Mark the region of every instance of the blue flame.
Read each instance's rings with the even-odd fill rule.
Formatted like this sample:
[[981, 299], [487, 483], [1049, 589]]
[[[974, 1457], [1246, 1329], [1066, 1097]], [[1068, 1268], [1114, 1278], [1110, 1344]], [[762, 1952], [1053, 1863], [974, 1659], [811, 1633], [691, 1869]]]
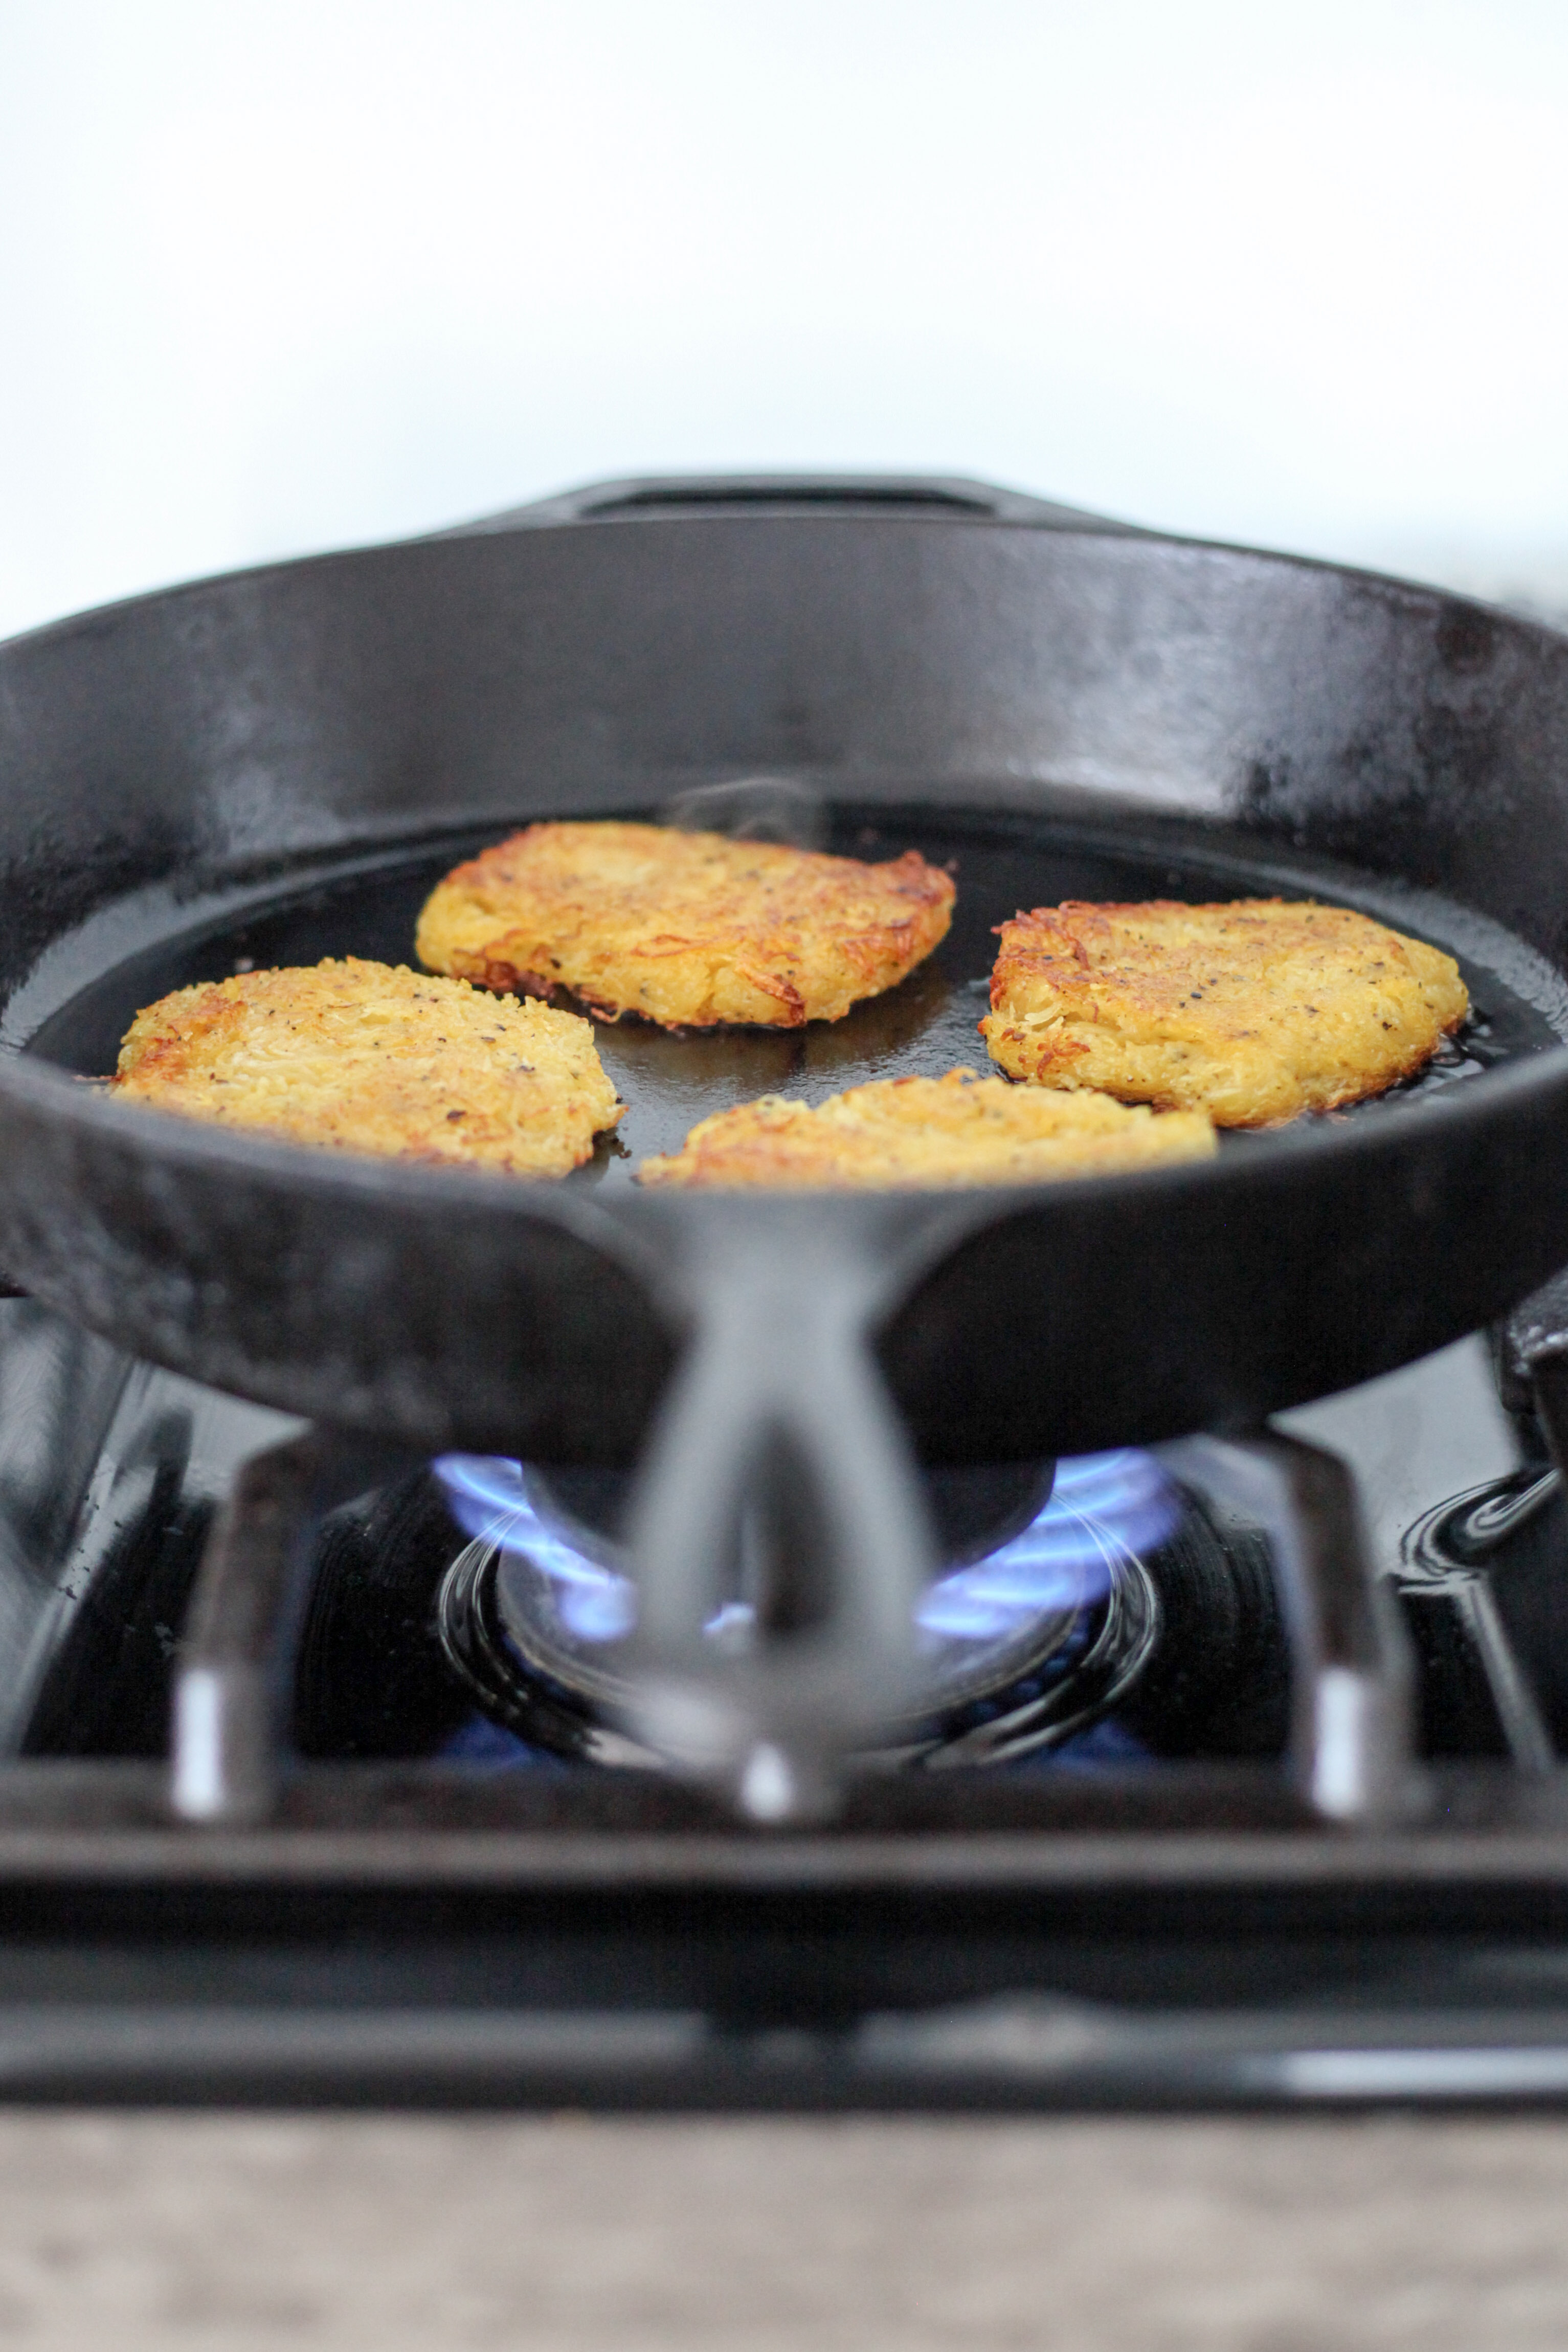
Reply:
[[[926, 1634], [946, 1641], [996, 1641], [1049, 1612], [1080, 1607], [1109, 1589], [1121, 1559], [1154, 1549], [1173, 1533], [1182, 1511], [1178, 1492], [1152, 1456], [1132, 1448], [1058, 1461], [1051, 1498], [1031, 1524], [984, 1559], [937, 1579], [921, 1602], [916, 1621]], [[631, 1580], [578, 1550], [541, 1516], [529, 1494], [521, 1465], [507, 1458], [448, 1454], [432, 1464], [454, 1516], [469, 1536], [525, 1555], [550, 1581], [562, 1626], [577, 1640], [595, 1644], [624, 1637], [636, 1622], [636, 1591]], [[713, 1632], [736, 1612], [733, 1604], [714, 1622]]]
[[636, 1592], [630, 1580], [576, 1549], [540, 1515], [529, 1494], [521, 1463], [508, 1458], [452, 1454], [437, 1458], [432, 1465], [454, 1517], [469, 1536], [526, 1555], [551, 1582], [561, 1623], [577, 1639], [592, 1643], [617, 1640], [630, 1632], [636, 1618]]
[[1180, 1515], [1180, 1501], [1173, 1484], [1151, 1455], [1131, 1449], [1058, 1461], [1049, 1501], [1028, 1527], [983, 1559], [935, 1580], [920, 1606], [918, 1622], [926, 1631], [956, 1640], [993, 1640], [1020, 1630], [1033, 1618], [1097, 1598], [1110, 1585], [1121, 1559], [1156, 1549], [1173, 1532]]

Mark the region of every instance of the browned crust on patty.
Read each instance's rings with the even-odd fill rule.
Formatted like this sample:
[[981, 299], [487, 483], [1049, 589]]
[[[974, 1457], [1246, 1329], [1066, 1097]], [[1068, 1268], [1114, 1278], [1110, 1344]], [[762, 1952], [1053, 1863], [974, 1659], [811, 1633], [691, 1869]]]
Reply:
[[637, 1173], [641, 1183], [694, 1186], [883, 1187], [1030, 1182], [1096, 1173], [1119, 1172], [1213, 1154], [1214, 1129], [1205, 1116], [1128, 1108], [1102, 1095], [1020, 1087], [959, 1068], [938, 1079], [914, 1076], [874, 1082], [839, 1094], [816, 1108], [772, 1096], [704, 1119], [690, 1130], [680, 1153], [647, 1160]]
[[891, 989], [931, 952], [948, 930], [955, 891], [951, 877], [912, 851], [884, 864], [647, 824], [607, 821], [535, 824], [453, 870], [435, 889], [420, 915], [416, 948], [425, 964], [486, 987], [543, 994], [564, 988], [609, 1019], [631, 1013], [668, 1027], [700, 1027], [727, 1024], [786, 1027], [841, 1018], [855, 1003]]
[[1373, 1096], [1420, 1069], [1468, 1011], [1468, 994], [1453, 959], [1349, 908], [1261, 898], [1199, 905], [1168, 901], [1100, 905], [1072, 901], [1020, 914], [1001, 928], [988, 1017], [980, 1024], [993, 1059], [1013, 1076], [1057, 1087], [1089, 1087], [1164, 1108], [1203, 1108], [1221, 1126], [1261, 1127]]
[[123, 1100], [342, 1150], [538, 1176], [561, 1176], [591, 1156], [595, 1134], [615, 1125], [623, 1109], [598, 1060], [591, 1023], [540, 1003], [497, 998], [460, 982], [350, 957], [309, 968], [258, 971], [178, 991], [140, 1012], [124, 1038], [112, 1090]]

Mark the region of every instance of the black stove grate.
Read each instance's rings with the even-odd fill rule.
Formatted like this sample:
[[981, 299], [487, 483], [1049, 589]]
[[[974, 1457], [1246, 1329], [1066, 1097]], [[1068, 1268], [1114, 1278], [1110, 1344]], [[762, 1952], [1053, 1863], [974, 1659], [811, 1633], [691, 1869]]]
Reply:
[[[272, 1418], [122, 1360], [21, 1300], [0, 1307], [0, 1535], [12, 1628], [11, 1762], [0, 1769], [0, 2081], [23, 2098], [311, 2099], [716, 2105], [1013, 2105], [1560, 2099], [1568, 2088], [1568, 1777], [1556, 1761], [1563, 1700], [1553, 1674], [1565, 1510], [1534, 1423], [1507, 1470], [1415, 1515], [1382, 1589], [1398, 1594], [1415, 1659], [1415, 1769], [1358, 1820], [1316, 1805], [1281, 1619], [1295, 1601], [1271, 1557], [1268, 1492], [1244, 1507], [1201, 1454], [1172, 1458], [1194, 1496], [1177, 1531], [1147, 1557], [1165, 1619], [1202, 1636], [1160, 1643], [1114, 1709], [1115, 1739], [977, 1771], [889, 1770], [851, 1776], [834, 1821], [763, 1829], [740, 1824], [721, 1795], [653, 1770], [583, 1767], [492, 1732], [443, 1651], [436, 1601], [468, 1543], [424, 1465], [336, 1457]], [[243, 1642], [206, 1655], [254, 1670], [279, 1643], [298, 1658], [287, 1703], [262, 1674], [248, 1725], [263, 1785], [226, 1819], [182, 1820], [172, 1805], [165, 1722], [185, 1603], [237, 1460], [247, 1456], [276, 1538], [319, 1516], [303, 1570], [274, 1541], [271, 1569], [230, 1594]], [[1319, 1621], [1375, 1589], [1333, 1574], [1350, 1490], [1331, 1475], [1310, 1494], [1330, 1574]], [[1320, 1456], [1296, 1447], [1262, 1457], [1268, 1477], [1315, 1478]], [[1341, 1620], [1325, 1670], [1350, 1670], [1369, 1624]], [[1534, 1708], [1534, 1748], [1504, 1702], [1511, 1672]], [[93, 1444], [55, 1445], [91, 1411]]]

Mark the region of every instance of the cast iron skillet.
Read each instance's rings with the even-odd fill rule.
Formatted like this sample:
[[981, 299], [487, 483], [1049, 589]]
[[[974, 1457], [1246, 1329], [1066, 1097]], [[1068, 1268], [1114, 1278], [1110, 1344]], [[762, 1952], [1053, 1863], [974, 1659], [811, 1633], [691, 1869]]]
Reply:
[[[1005, 1460], [1231, 1427], [1394, 1366], [1499, 1314], [1568, 1255], [1568, 640], [1440, 593], [1317, 564], [1142, 534], [966, 483], [746, 482], [612, 485], [444, 538], [292, 563], [166, 592], [54, 626], [1, 650], [0, 1251], [16, 1283], [141, 1356], [340, 1427], [542, 1459], [646, 1463], [637, 1533], [648, 1654], [691, 1658], [726, 1570], [743, 1494], [819, 1571], [796, 1656], [808, 1705], [882, 1706], [869, 1661], [896, 1653], [930, 1549], [906, 1458]], [[556, 1187], [316, 1155], [124, 1108], [94, 1088], [134, 1007], [185, 979], [343, 950], [405, 957], [423, 891], [457, 857], [531, 815], [652, 813], [690, 790], [763, 776], [812, 796], [842, 846], [957, 859], [960, 918], [940, 957], [887, 1000], [805, 1034], [669, 1039], [628, 1024], [601, 1032], [633, 1155], [671, 1146], [705, 1110], [768, 1088], [822, 1094], [867, 1072], [976, 1063], [992, 926], [1022, 905], [1080, 897], [1314, 895], [1367, 908], [1460, 955], [1480, 1016], [1452, 1068], [1351, 1117], [1236, 1141], [1212, 1164], [1024, 1191], [797, 1199], [638, 1193], [616, 1153]], [[808, 1652], [866, 1689], [853, 1703], [805, 1672]]]

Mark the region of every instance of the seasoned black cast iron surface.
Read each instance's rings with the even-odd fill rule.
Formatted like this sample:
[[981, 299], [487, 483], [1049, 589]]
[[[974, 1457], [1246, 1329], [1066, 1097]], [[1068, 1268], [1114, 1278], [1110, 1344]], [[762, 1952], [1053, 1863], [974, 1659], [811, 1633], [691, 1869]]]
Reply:
[[[875, 1272], [883, 1367], [923, 1449], [933, 1457], [1019, 1458], [1234, 1423], [1384, 1370], [1500, 1311], [1568, 1254], [1568, 998], [1560, 981], [1568, 908], [1568, 643], [1433, 593], [1300, 562], [1132, 535], [867, 507], [834, 511], [661, 510], [374, 550], [200, 584], [63, 625], [0, 651], [0, 862], [9, 918], [0, 950], [8, 1052], [0, 1062], [0, 1249], [16, 1277], [74, 1318], [198, 1377], [340, 1423], [550, 1459], [628, 1459], [716, 1262], [789, 1258], [806, 1285]], [[135, 1006], [187, 980], [334, 951], [406, 957], [420, 897], [454, 858], [531, 816], [648, 812], [697, 783], [787, 773], [820, 794], [838, 845], [875, 856], [912, 845], [958, 865], [959, 919], [940, 955], [889, 997], [805, 1034], [673, 1037], [629, 1024], [600, 1030], [602, 1054], [630, 1106], [618, 1144], [559, 1189], [313, 1155], [123, 1108], [94, 1089]], [[869, 1075], [977, 1062], [993, 923], [1061, 896], [1215, 898], [1278, 890], [1361, 905], [1458, 953], [1480, 1016], [1447, 1067], [1356, 1116], [1230, 1141], [1215, 1165], [1022, 1192], [802, 1202], [639, 1195], [628, 1171], [709, 1111], [770, 1088], [821, 1096]]]

